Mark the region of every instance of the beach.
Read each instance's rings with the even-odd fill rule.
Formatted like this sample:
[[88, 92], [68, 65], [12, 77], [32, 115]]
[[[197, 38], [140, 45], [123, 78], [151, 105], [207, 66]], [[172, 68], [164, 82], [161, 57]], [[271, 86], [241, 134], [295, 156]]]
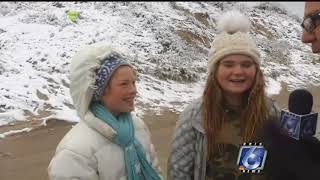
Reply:
[[[60, 120], [51, 119], [47, 121], [47, 126], [43, 126], [41, 121], [36, 120], [25, 122], [18, 122], [13, 125], [0, 127], [0, 133], [12, 130], [22, 129], [26, 127], [31, 127], [34, 129], [29, 132], [25, 132], [13, 135], [0, 139], [0, 180], [48, 180], [47, 167], [55, 151], [56, 146], [67, 132], [76, 123], [72, 123]], [[152, 135], [152, 140], [155, 146], [159, 159], [163, 174], [166, 178], [166, 164], [170, 149], [170, 144], [176, 121], [178, 120], [179, 114], [163, 108], [158, 116], [156, 112], [150, 111], [146, 111], [143, 119], [149, 128]], [[278, 95], [271, 97], [276, 100], [281, 108], [286, 108], [290, 91], [289, 93], [285, 86]], [[319, 112], [320, 110], [320, 87], [312, 87], [308, 89], [313, 95], [314, 99], [314, 111]]]

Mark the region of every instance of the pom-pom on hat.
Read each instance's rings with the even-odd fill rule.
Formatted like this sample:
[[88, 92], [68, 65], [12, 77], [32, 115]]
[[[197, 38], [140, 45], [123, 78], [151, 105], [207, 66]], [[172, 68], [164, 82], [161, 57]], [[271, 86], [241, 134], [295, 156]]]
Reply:
[[260, 66], [260, 54], [258, 49], [254, 41], [251, 37], [249, 33], [250, 29], [250, 23], [249, 19], [238, 11], [233, 10], [226, 13], [222, 15], [219, 19], [217, 24], [218, 34], [215, 39], [213, 43], [211, 44], [211, 48], [209, 52], [208, 67], [209, 73], [214, 71], [214, 66], [224, 57], [228, 55], [235, 54], [239, 54], [246, 55], [250, 57]]

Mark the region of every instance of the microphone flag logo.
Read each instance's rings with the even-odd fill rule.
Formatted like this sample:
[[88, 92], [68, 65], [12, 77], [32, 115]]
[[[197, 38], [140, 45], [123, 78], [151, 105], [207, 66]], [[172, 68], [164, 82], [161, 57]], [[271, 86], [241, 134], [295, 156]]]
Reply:
[[290, 112], [286, 110], [282, 110], [281, 113], [281, 125], [280, 127], [282, 132], [286, 133], [288, 135], [293, 138], [297, 140], [305, 136], [313, 136], [316, 132], [317, 123], [318, 113], [312, 113], [304, 115], [300, 115]]

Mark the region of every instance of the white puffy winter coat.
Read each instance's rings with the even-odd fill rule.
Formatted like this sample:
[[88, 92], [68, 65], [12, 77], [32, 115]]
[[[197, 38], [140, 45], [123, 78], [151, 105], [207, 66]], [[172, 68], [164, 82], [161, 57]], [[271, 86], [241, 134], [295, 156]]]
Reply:
[[[127, 175], [124, 160], [123, 151], [120, 146], [112, 142], [112, 139], [116, 133], [112, 128], [101, 120], [95, 117], [88, 109], [93, 93], [93, 86], [95, 82], [95, 70], [100, 67], [100, 63], [107, 55], [113, 51], [109, 46], [99, 45], [92, 45], [82, 50], [73, 58], [71, 63], [70, 78], [71, 82], [70, 87], [70, 92], [73, 99], [74, 105], [81, 119], [81, 121], [68, 132], [58, 145], [56, 152], [49, 165], [48, 170], [49, 180], [127, 180]], [[148, 159], [156, 170], [160, 173], [158, 162], [150, 137], [148, 129], [142, 120], [134, 116], [133, 121], [136, 137], [143, 146], [145, 150]]]

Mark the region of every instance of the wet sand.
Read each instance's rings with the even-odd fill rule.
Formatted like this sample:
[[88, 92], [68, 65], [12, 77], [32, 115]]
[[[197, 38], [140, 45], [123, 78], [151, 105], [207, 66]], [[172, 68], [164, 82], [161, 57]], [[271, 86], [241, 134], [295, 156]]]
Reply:
[[[46, 127], [40, 125], [42, 121], [37, 121], [21, 122], [11, 126], [4, 126], [0, 127], [0, 133], [2, 133], [11, 130], [23, 129], [25, 127], [32, 127], [35, 129], [30, 132], [13, 135], [0, 140], [0, 180], [48, 180], [46, 169], [54, 153], [56, 147], [59, 142], [66, 133], [74, 124], [59, 120], [49, 120]], [[164, 176], [166, 175], [166, 163], [169, 152], [170, 143], [176, 120], [178, 119], [178, 114], [164, 109], [159, 116], [152, 112], [145, 112], [144, 120], [150, 129], [153, 142], [156, 148]], [[279, 95], [273, 97], [279, 104], [281, 108], [286, 108], [289, 94], [289, 92], [284, 87]], [[320, 87], [314, 87], [309, 89], [312, 93], [314, 97], [314, 109], [316, 112], [320, 112]]]
[[[48, 180], [47, 171], [47, 167], [55, 151], [55, 149], [59, 142], [63, 137], [72, 127], [75, 124], [59, 120], [51, 120], [47, 122], [47, 127], [40, 126], [41, 122], [39, 121], [21, 122], [16, 125], [0, 127], [0, 133], [12, 130], [22, 129], [26, 127], [34, 127], [32, 131], [9, 136], [3, 139], [0, 139], [0, 180]], [[172, 134], [175, 124], [175, 122], [178, 118], [178, 114], [170, 111], [162, 111], [162, 115], [158, 116], [151, 112], [147, 112], [144, 117], [147, 125], [152, 133], [152, 137], [159, 159], [163, 174], [165, 175], [166, 169], [166, 163], [169, 152], [169, 148]]]

